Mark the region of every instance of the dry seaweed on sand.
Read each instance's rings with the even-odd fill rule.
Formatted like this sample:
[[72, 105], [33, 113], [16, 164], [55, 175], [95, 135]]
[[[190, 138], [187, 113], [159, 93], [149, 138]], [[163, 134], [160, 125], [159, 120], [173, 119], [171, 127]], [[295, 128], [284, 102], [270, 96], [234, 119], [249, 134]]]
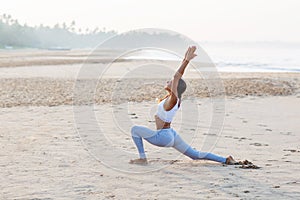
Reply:
[[239, 168], [246, 169], [258, 169], [262, 168], [258, 166], [253, 164], [253, 163], [247, 160], [243, 160], [245, 161], [239, 161], [236, 163], [235, 164], [235, 165], [239, 165], [238, 169]]

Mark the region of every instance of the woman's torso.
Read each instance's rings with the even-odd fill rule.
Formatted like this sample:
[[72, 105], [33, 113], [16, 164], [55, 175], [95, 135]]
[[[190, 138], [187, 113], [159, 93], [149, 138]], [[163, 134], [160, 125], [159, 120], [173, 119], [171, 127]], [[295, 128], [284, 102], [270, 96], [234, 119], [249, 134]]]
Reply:
[[170, 128], [171, 127], [171, 123], [165, 122], [162, 120], [156, 115], [154, 116], [155, 118], [156, 128], [157, 130], [161, 129]]
[[155, 119], [156, 125], [157, 130], [162, 129], [170, 128], [171, 126], [171, 122], [177, 111], [179, 107], [179, 102], [180, 100], [178, 98], [176, 103], [171, 110], [167, 111], [163, 108], [165, 107], [163, 106], [167, 99], [167, 98], [165, 99], [159, 103], [158, 108], [158, 110], [155, 116], [154, 115]]

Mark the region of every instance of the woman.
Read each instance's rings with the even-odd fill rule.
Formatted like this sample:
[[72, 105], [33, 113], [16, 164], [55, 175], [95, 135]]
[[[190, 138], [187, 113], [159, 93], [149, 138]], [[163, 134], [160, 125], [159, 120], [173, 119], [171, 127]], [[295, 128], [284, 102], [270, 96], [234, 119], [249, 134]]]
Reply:
[[171, 122], [176, 113], [179, 108], [181, 103], [181, 99], [182, 95], [186, 89], [186, 83], [181, 78], [190, 60], [192, 60], [195, 56], [196, 47], [193, 46], [188, 48], [183, 61], [180, 67], [175, 74], [172, 80], [167, 82], [165, 89], [168, 93], [160, 102], [158, 106], [158, 110], [155, 116], [156, 128], [158, 129], [155, 131], [143, 126], [133, 126], [131, 130], [132, 137], [134, 142], [137, 147], [139, 154], [140, 158], [130, 161], [131, 164], [147, 164], [147, 160], [143, 145], [143, 139], [154, 145], [162, 147], [172, 147], [184, 154], [192, 159], [201, 159], [210, 160], [226, 164], [233, 164], [237, 162], [230, 155], [226, 158], [210, 153], [204, 152], [200, 152], [194, 149], [181, 139], [181, 137], [177, 134], [175, 130], [171, 128]]

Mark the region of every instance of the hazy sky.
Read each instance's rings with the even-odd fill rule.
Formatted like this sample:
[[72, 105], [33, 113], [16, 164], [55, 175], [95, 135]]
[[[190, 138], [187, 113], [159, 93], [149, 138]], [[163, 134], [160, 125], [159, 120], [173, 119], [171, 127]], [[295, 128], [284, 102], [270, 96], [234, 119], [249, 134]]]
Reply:
[[183, 34], [194, 40], [201, 41], [207, 40], [212, 41], [219, 41], [228, 40], [239, 41], [243, 40], [250, 41], [264, 40], [271, 41], [275, 40], [288, 41], [300, 41], [300, 0], [189, 0], [184, 0], [180, 1], [170, 0], [104, 0], [86, 0], [82, 1], [68, 0], [1, 0], [0, 9], [0, 14], [11, 14], [13, 18], [17, 18], [21, 24], [26, 23], [30, 25], [37, 25], [42, 24], [52, 26], [57, 23], [76, 21], [77, 27], [101, 28], [106, 27], [107, 30], [114, 30], [121, 32], [139, 28], [158, 28], [169, 29]]

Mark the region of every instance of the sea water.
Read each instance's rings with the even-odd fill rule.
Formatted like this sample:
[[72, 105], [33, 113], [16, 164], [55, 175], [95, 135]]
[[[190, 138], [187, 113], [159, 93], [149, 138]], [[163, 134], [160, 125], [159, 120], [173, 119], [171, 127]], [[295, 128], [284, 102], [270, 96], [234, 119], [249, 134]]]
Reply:
[[[199, 42], [200, 46], [206, 53], [217, 68], [218, 71], [233, 72], [300, 72], [300, 43], [276, 42], [203, 42]], [[147, 49], [137, 52], [133, 55], [126, 56], [127, 59], [143, 59], [166, 60], [181, 60], [180, 56], [175, 55], [167, 51]]]

